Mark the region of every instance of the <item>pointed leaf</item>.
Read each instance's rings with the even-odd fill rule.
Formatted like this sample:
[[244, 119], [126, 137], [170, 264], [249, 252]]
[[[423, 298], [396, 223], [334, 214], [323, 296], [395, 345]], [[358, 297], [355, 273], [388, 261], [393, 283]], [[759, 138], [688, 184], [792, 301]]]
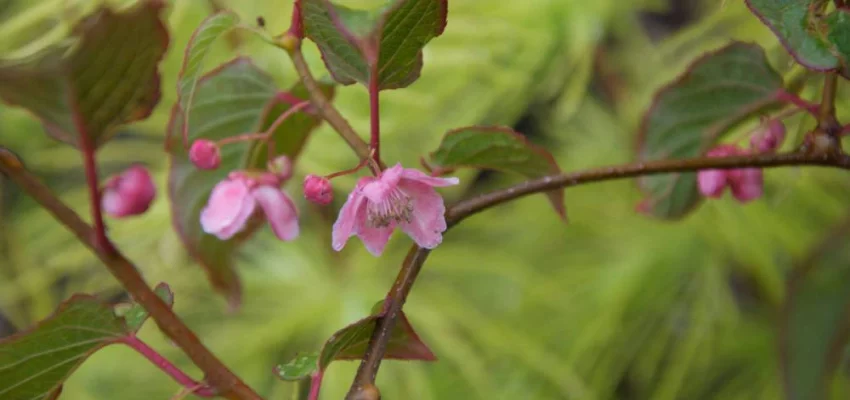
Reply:
[[9, 103], [26, 108], [42, 120], [49, 134], [57, 139], [79, 147], [79, 135], [86, 134], [96, 146], [105, 142], [119, 125], [146, 118], [159, 100], [160, 94], [158, 66], [168, 46], [168, 33], [160, 17], [163, 2], [153, 0], [141, 2], [125, 12], [117, 13], [108, 8], [102, 8], [82, 21], [74, 30], [79, 40], [72, 46], [64, 45], [51, 48], [28, 59], [0, 62], [0, 98]]
[[30, 331], [22, 332], [0, 341], [0, 398], [12, 400], [47, 400], [58, 396], [62, 382], [89, 356], [96, 350], [119, 340], [129, 332], [122, 319], [114, 315], [112, 308], [92, 296], [84, 295], [75, 295], [60, 305], [53, 315], [42, 321]]
[[317, 371], [318, 353], [313, 353], [311, 354], [299, 356], [287, 363], [276, 366], [274, 370], [275, 374], [281, 379], [291, 381], [300, 380], [310, 378], [313, 373]]
[[787, 399], [795, 400], [828, 398], [828, 388], [844, 353], [850, 333], [850, 254], [846, 243], [850, 242], [850, 229], [845, 228], [831, 238], [825, 245], [818, 249], [808, 264], [799, 269], [789, 282], [788, 295], [785, 301], [780, 329], [782, 364]]
[[[464, 167], [473, 168], [491, 169], [516, 173], [529, 178], [535, 178], [561, 172], [553, 157], [546, 149], [528, 142], [524, 136], [507, 128], [493, 127], [467, 127], [453, 130], [445, 135], [438, 149], [430, 154], [431, 166], [439, 170], [446, 170]], [[562, 218], [566, 217], [563, 190], [555, 190], [547, 194], [555, 210]]]
[[[117, 316], [124, 318], [127, 329], [133, 332], [137, 332], [142, 326], [149, 316], [148, 312], [138, 303], [122, 303], [114, 307]], [[161, 282], [154, 288], [154, 292], [171, 308], [174, 303], [174, 295], [167, 283]]]
[[[382, 316], [384, 300], [374, 306], [371, 315], [343, 328], [332, 335], [325, 343], [320, 353], [307, 355], [298, 357], [286, 364], [278, 365], [275, 369], [276, 374], [283, 380], [297, 380], [307, 378], [316, 371], [323, 371], [335, 360], [354, 360], [361, 359], [365, 353], [369, 341], [378, 321]], [[396, 326], [393, 330], [383, 359], [435, 361], [436, 357], [418, 336], [409, 322], [405, 314], [401, 312], [398, 318]], [[309, 362], [314, 363], [311, 368]]]
[[811, 69], [822, 71], [836, 69], [839, 65], [839, 61], [830, 48], [830, 44], [823, 34], [819, 33], [816, 27], [818, 22], [810, 11], [813, 0], [746, 0], [747, 4], [753, 13], [772, 30], [793, 57], [801, 64]]
[[[178, 133], [183, 130], [183, 116], [177, 103], [173, 108], [169, 128], [171, 163], [169, 177], [169, 194], [172, 211], [172, 221], [184, 245], [197, 262], [204, 267], [214, 287], [228, 298], [233, 306], [239, 305], [240, 287], [232, 265], [232, 257], [238, 246], [256, 229], [249, 229], [229, 240], [223, 241], [204, 233], [200, 225], [199, 216], [213, 187], [233, 170], [249, 168], [265, 168], [267, 148], [257, 142], [240, 142], [222, 146], [222, 163], [218, 169], [212, 171], [198, 170], [189, 160]], [[279, 96], [272, 78], [255, 66], [248, 58], [238, 58], [209, 73], [198, 82], [188, 130], [189, 141], [202, 138], [215, 141], [236, 135], [262, 131], [290, 105], [283, 100], [294, 96]], [[318, 117], [299, 113], [280, 125], [273, 135], [273, 146], [294, 159], [304, 143], [306, 135], [319, 123]], [[325, 87], [326, 95], [332, 96], [332, 88]]]
[[[701, 156], [715, 145], [719, 137], [738, 122], [778, 103], [776, 95], [783, 85], [782, 77], [768, 64], [763, 50], [758, 45], [735, 42], [696, 60], [680, 77], [657, 92], [651, 107], [644, 116], [638, 141], [638, 160], [647, 160], [687, 158]], [[644, 204], [646, 211], [659, 218], [678, 218], [684, 216], [698, 204], [701, 198], [697, 189], [695, 172], [642, 177], [637, 181], [648, 198]]]
[[[447, 0], [395, 0], [376, 10], [354, 10], [334, 4], [327, 0], [302, 0], [302, 16], [306, 36], [317, 44], [327, 67], [337, 81], [344, 84], [359, 82], [367, 85], [369, 78], [369, 63], [365, 54], [367, 43], [374, 38], [381, 38], [378, 61], [380, 89], [404, 88], [419, 78], [422, 66], [422, 48], [432, 39], [442, 34], [446, 24]], [[341, 32], [334, 23], [334, 14], [346, 31]]]

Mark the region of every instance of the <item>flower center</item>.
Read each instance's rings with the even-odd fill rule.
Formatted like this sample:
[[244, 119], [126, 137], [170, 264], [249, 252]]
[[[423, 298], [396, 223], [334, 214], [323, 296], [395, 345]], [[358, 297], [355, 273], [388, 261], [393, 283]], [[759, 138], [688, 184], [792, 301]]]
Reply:
[[389, 192], [384, 200], [379, 202], [369, 202], [367, 206], [367, 217], [369, 226], [375, 228], [381, 228], [389, 226], [393, 223], [410, 222], [412, 217], [413, 209], [412, 199], [396, 187]]

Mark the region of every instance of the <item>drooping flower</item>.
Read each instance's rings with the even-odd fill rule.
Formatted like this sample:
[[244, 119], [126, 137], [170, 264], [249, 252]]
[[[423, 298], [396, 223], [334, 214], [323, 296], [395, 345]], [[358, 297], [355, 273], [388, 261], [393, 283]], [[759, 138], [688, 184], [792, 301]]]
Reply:
[[329, 180], [326, 178], [311, 174], [306, 176], [303, 185], [304, 195], [307, 200], [320, 205], [325, 205], [330, 204], [333, 198], [333, 193], [332, 186]]
[[[742, 168], [729, 170], [713, 169], [700, 170], [697, 177], [699, 190], [705, 197], [720, 198], [728, 185], [732, 193], [739, 202], [744, 203], [757, 199], [763, 194], [763, 174], [760, 168]], [[748, 154], [748, 151], [732, 145], [719, 145], [707, 153], [707, 157], [723, 157]]]
[[280, 189], [282, 181], [272, 173], [262, 173], [258, 175], [251, 175], [241, 172], [233, 172], [223, 181], [218, 183], [213, 189], [206, 206], [201, 213], [200, 220], [203, 230], [207, 233], [212, 234], [223, 240], [227, 240], [243, 230], [252, 216], [261, 211], [270, 225], [275, 235], [280, 239], [286, 241], [294, 240], [299, 235], [299, 229], [297, 211], [292, 201], [287, 194]]
[[189, 151], [189, 159], [198, 169], [211, 170], [217, 169], [221, 162], [220, 148], [215, 142], [203, 139], [193, 141]]
[[156, 188], [147, 169], [139, 165], [134, 165], [121, 173], [108, 179], [102, 190], [101, 205], [104, 212], [108, 215], [117, 218], [139, 215], [147, 211], [156, 196]]
[[376, 256], [381, 254], [394, 229], [398, 227], [407, 234], [420, 246], [426, 248], [434, 248], [442, 242], [442, 234], [447, 228], [444, 214], [445, 210], [443, 198], [433, 189], [457, 184], [458, 178], [442, 178], [429, 176], [419, 170], [403, 168], [400, 163], [382, 172], [378, 177], [367, 177], [361, 178], [341, 209], [333, 228], [332, 246], [337, 251], [341, 250], [351, 236], [358, 236], [370, 252]]

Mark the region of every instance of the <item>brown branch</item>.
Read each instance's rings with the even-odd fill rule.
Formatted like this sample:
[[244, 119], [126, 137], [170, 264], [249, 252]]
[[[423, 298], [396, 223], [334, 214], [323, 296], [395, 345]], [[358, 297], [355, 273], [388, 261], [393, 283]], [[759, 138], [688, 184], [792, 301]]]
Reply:
[[817, 112], [818, 126], [819, 130], [833, 137], [839, 134], [841, 127], [836, 118], [836, 111], [835, 104], [837, 89], [838, 74], [835, 71], [825, 74], [822, 98], [819, 108]]
[[287, 51], [293, 63], [295, 69], [301, 81], [309, 93], [311, 102], [319, 111], [322, 116], [338, 133], [348, 144], [355, 152], [361, 160], [370, 158], [370, 150], [368, 145], [354, 130], [348, 122], [330, 102], [326, 98], [319, 87], [308, 66], [301, 50], [300, 43], [300, 39], [291, 34], [285, 34], [280, 41], [280, 47]]
[[[801, 152], [776, 154], [765, 154], [718, 158], [701, 158], [653, 161], [592, 169], [572, 173], [552, 175], [524, 182], [508, 188], [485, 194], [459, 202], [447, 210], [446, 217], [449, 227], [474, 214], [489, 208], [527, 195], [591, 183], [649, 175], [680, 172], [691, 172], [704, 169], [731, 169], [749, 167], [816, 166], [836, 168], [850, 170], [850, 156], [843, 154], [812, 154]], [[397, 278], [387, 295], [385, 306], [386, 312], [379, 322], [371, 337], [365, 354], [347, 397], [351, 400], [356, 399], [364, 389], [373, 385], [390, 337], [391, 332], [401, 311], [405, 301], [430, 251], [414, 246], [403, 263]]]
[[247, 386], [201, 343], [199, 339], [179, 318], [151, 289], [142, 278], [135, 266], [115, 248], [105, 248], [98, 243], [95, 230], [81, 219], [79, 215], [65, 204], [45, 185], [35, 176], [26, 170], [18, 158], [8, 150], [0, 148], [0, 170], [67, 228], [106, 265], [109, 270], [139, 304], [147, 310], [157, 325], [206, 375], [206, 379], [218, 392], [223, 397], [233, 400], [261, 400], [260, 396]]

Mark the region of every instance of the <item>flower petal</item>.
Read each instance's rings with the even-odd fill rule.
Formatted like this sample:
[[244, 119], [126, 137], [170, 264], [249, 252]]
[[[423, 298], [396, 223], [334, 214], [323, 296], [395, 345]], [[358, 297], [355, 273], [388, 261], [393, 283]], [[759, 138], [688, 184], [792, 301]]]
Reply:
[[360, 191], [360, 183], [349, 195], [345, 203], [340, 210], [339, 215], [332, 229], [332, 246], [334, 250], [339, 251], [344, 247], [350, 236], [354, 235], [357, 230], [358, 225], [365, 225], [366, 214], [365, 216], [366, 199]]
[[729, 178], [731, 190], [734, 197], [741, 203], [746, 203], [759, 198], [763, 193], [763, 170], [756, 168], [746, 168], [733, 170], [729, 172]]
[[252, 190], [251, 194], [261, 207], [273, 231], [278, 238], [284, 241], [291, 241], [298, 237], [299, 233], [298, 217], [296, 209], [291, 199], [280, 189], [273, 186], [262, 185]]
[[411, 237], [419, 246], [430, 249], [434, 248], [442, 242], [442, 234], [447, 228], [445, 217], [445, 207], [443, 198], [431, 187], [424, 183], [409, 181], [403, 181], [400, 187], [413, 201], [412, 221], [401, 224], [401, 229]]
[[459, 184], [459, 179], [455, 177], [443, 178], [430, 176], [421, 171], [414, 169], [405, 169], [402, 173], [402, 179], [404, 179], [419, 182], [426, 185], [434, 187], [443, 187], [455, 185]]
[[225, 180], [220, 182], [213, 188], [206, 207], [201, 211], [200, 220], [204, 232], [214, 235], [223, 240], [228, 239], [243, 229], [248, 219], [255, 210], [255, 201], [250, 195], [249, 190], [245, 182], [241, 180]]
[[395, 223], [386, 227], [376, 228], [370, 227], [365, 223], [358, 226], [357, 235], [361, 240], [369, 252], [375, 256], [380, 256], [382, 253], [395, 227]]
[[715, 169], [711, 169], [709, 170], [700, 170], [697, 177], [699, 190], [704, 196], [716, 198], [721, 197], [725, 189], [727, 182], [727, 171]]

